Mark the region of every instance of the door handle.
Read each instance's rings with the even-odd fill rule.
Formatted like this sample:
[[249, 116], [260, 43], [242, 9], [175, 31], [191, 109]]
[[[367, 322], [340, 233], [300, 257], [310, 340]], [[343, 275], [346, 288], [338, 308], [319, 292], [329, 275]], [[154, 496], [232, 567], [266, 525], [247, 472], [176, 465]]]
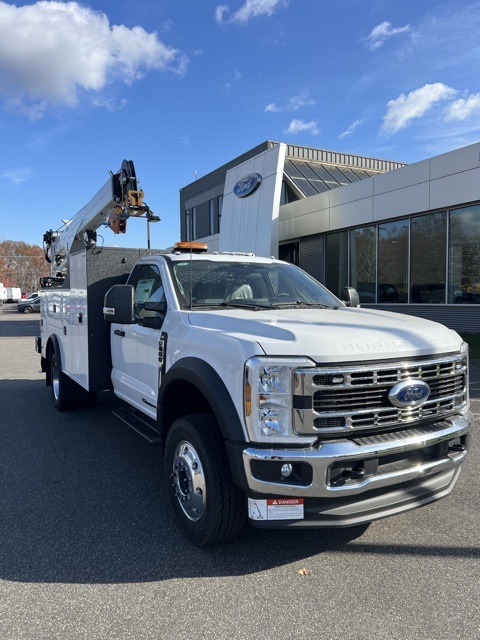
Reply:
[[120, 337], [124, 337], [125, 335], [125, 331], [117, 329], [115, 331], [114, 329], [114, 334], [120, 336]]

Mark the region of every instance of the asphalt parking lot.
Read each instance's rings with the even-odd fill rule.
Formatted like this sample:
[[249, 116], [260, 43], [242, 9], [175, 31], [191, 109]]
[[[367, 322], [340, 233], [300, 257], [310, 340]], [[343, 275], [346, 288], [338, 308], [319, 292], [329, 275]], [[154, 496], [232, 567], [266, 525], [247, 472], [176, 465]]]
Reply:
[[[160, 450], [139, 437], [110, 414], [117, 401], [110, 393], [101, 394], [98, 407], [60, 414], [53, 409], [34, 348], [34, 338], [38, 330], [39, 314], [21, 315], [12, 304], [0, 308], [0, 479], [0, 636], [1, 640], [196, 639], [266, 639], [425, 640], [480, 639], [480, 479], [480, 441], [477, 436], [453, 494], [435, 504], [373, 524], [367, 529], [296, 531], [259, 531], [247, 527], [239, 538], [221, 547], [201, 551], [191, 546], [178, 533], [162, 492]], [[480, 426], [480, 361], [471, 366], [472, 407]]]

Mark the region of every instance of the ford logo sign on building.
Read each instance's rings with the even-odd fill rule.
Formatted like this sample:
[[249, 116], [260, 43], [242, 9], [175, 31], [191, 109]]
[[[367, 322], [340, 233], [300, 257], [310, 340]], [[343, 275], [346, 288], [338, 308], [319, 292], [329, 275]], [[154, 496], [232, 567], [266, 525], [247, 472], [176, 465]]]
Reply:
[[262, 176], [257, 173], [248, 174], [242, 178], [234, 185], [233, 192], [236, 197], [242, 198], [250, 195], [257, 189], [260, 184], [262, 180]]
[[430, 386], [421, 380], [406, 380], [395, 385], [390, 391], [388, 395], [390, 402], [394, 405], [401, 408], [417, 407], [426, 402], [430, 394]]

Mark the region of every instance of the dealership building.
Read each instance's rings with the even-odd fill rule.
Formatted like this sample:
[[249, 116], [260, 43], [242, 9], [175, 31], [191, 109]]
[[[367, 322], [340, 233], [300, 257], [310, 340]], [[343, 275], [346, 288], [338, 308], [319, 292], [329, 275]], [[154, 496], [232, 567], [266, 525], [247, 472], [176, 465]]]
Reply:
[[440, 321], [456, 330], [480, 332], [480, 142], [408, 166], [403, 163], [270, 141], [266, 141], [180, 190], [181, 240], [200, 240], [208, 243], [210, 251], [238, 251], [278, 257], [298, 265], [339, 296], [343, 287], [350, 286], [358, 290], [362, 306], [401, 312]]

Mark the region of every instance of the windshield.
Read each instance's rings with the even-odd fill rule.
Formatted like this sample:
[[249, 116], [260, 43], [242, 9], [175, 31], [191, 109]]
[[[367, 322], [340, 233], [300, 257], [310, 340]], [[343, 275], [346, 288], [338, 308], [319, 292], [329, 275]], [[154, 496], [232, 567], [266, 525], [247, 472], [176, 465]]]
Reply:
[[318, 282], [300, 269], [287, 263], [224, 262], [205, 260], [171, 262], [169, 266], [180, 304], [182, 309], [206, 307], [220, 308], [225, 307], [243, 307], [252, 309], [306, 307], [335, 307], [342, 306], [341, 302]]

